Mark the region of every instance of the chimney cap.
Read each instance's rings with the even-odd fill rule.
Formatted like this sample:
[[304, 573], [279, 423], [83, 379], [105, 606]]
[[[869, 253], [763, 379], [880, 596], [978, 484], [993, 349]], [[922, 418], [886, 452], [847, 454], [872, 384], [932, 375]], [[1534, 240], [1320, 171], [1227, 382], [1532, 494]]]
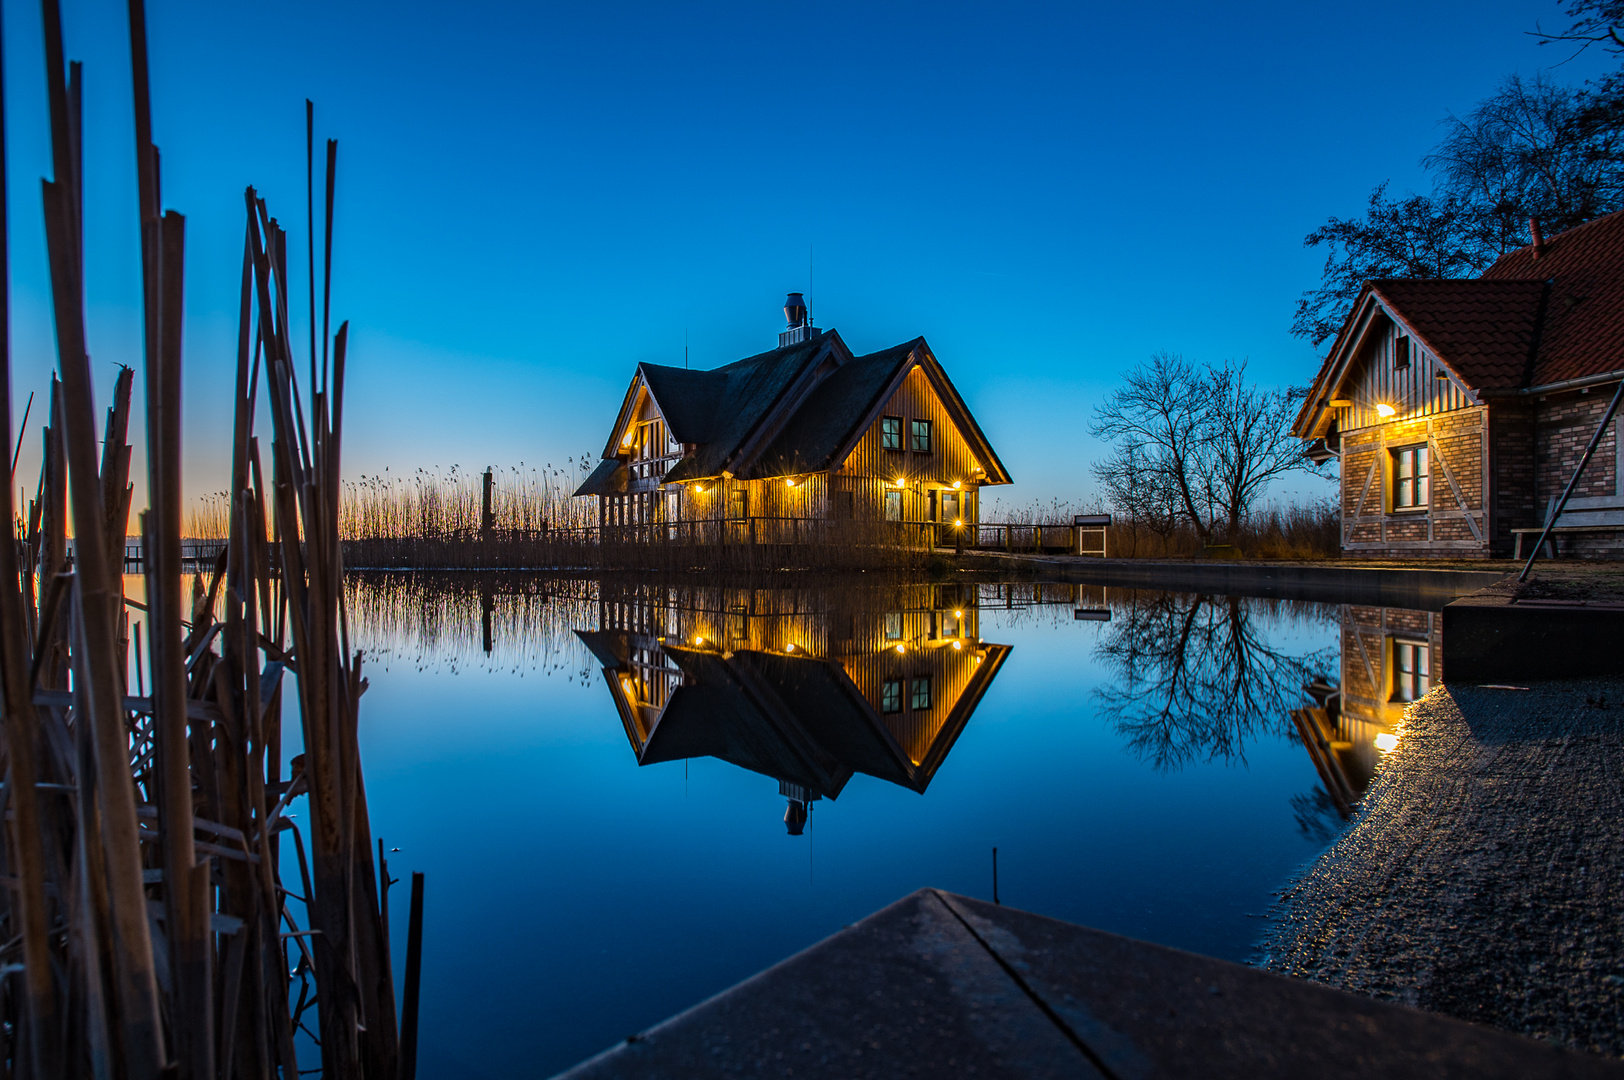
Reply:
[[1531, 216], [1528, 220], [1530, 230], [1532, 251], [1536, 258], [1543, 253], [1545, 246], [1545, 238], [1537, 218]]
[[803, 298], [803, 294], [799, 292], [789, 292], [784, 303], [784, 312], [788, 326], [792, 328], [800, 327], [807, 322], [808, 310]]

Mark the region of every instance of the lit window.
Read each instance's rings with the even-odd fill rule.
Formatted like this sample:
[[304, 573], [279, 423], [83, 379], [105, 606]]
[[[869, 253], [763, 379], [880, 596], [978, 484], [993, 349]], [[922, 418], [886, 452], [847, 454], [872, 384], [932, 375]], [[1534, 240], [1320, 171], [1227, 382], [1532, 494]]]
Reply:
[[1415, 446], [1393, 451], [1395, 483], [1394, 488], [1394, 507], [1398, 509], [1425, 508], [1429, 501], [1428, 464], [1428, 452], [1426, 446]]
[[742, 520], [748, 518], [748, 489], [741, 487], [734, 487], [729, 492], [729, 518], [736, 520]]
[[885, 635], [887, 640], [900, 640], [903, 635], [903, 616], [899, 611], [885, 614]]
[[1420, 641], [1393, 640], [1393, 650], [1395, 671], [1393, 700], [1398, 703], [1415, 701], [1426, 695], [1430, 689], [1430, 651], [1428, 643]]
[[927, 420], [912, 420], [910, 430], [912, 451], [920, 453], [931, 453], [931, 422]]
[[885, 495], [885, 520], [899, 522], [903, 520], [902, 492], [898, 490], [886, 490]]
[[941, 520], [950, 522], [959, 519], [959, 498], [958, 493], [950, 491], [943, 491], [940, 498], [941, 514]]
[[897, 713], [902, 712], [903, 680], [888, 680], [883, 683], [881, 708], [883, 713]]
[[882, 448], [889, 450], [903, 450], [902, 439], [902, 418], [889, 416], [881, 418], [881, 428]]
[[922, 711], [929, 710], [931, 706], [931, 680], [929, 676], [916, 677], [911, 680], [910, 706], [913, 711]]

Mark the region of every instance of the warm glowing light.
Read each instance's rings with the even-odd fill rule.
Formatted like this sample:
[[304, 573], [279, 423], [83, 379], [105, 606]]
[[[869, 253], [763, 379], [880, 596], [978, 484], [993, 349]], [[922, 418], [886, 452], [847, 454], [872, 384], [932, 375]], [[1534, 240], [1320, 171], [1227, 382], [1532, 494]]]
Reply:
[[895, 650], [900, 654], [904, 654], [906, 651], [905, 645], [900, 643], [895, 646]]
[[954, 615], [955, 619], [963, 619], [964, 615], [963, 610], [955, 610]]
[[634, 437], [634, 433], [631, 431], [627, 431], [622, 441], [621, 446], [628, 447], [633, 443]]
[[955, 480], [951, 486], [956, 490], [960, 489], [962, 486], [962, 481]]
[[962, 642], [955, 639], [952, 643], [952, 648], [957, 651], [962, 649]]
[[956, 519], [954, 523], [956, 527], [962, 527], [963, 525], [962, 519]]
[[796, 647], [793, 643], [786, 645], [786, 652], [794, 652]]
[[898, 477], [900, 478], [895, 478], [892, 482], [893, 486], [900, 488], [904, 486], [904, 482], [902, 478]]
[[707, 489], [702, 485], [696, 485], [695, 488], [696, 492], [700, 494], [704, 494]]
[[785, 482], [786, 486], [793, 487], [796, 483], [795, 479], [791, 477], [786, 477]]
[[694, 645], [703, 645], [705, 640], [702, 636], [696, 635], [693, 640]]
[[1377, 750], [1386, 753], [1396, 748], [1399, 742], [1399, 738], [1397, 734], [1391, 733], [1380, 733], [1374, 739], [1374, 744]]
[[1376, 410], [1379, 416], [1383, 418], [1389, 418], [1396, 415], [1396, 409], [1391, 405], [1384, 403], [1377, 403]]

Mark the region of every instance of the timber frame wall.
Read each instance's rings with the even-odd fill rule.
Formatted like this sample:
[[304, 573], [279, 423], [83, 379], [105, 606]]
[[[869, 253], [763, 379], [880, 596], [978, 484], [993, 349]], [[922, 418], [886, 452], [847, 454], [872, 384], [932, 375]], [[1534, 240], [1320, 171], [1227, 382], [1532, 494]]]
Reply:
[[[1342, 434], [1341, 495], [1343, 550], [1351, 555], [1370, 557], [1429, 555], [1460, 558], [1488, 557], [1490, 524], [1485, 495], [1489, 488], [1489, 435], [1488, 408], [1480, 406], [1444, 413], [1408, 418]], [[1415, 509], [1394, 508], [1394, 449], [1420, 445], [1428, 449], [1429, 498], [1426, 507]]]

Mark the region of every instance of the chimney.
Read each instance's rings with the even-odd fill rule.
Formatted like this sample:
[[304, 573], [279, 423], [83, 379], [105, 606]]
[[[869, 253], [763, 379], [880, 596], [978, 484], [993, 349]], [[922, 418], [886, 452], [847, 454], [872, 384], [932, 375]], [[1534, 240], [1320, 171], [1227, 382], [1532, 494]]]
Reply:
[[1538, 258], [1543, 252], [1545, 248], [1545, 240], [1537, 218], [1530, 217], [1529, 225], [1532, 242], [1532, 250], [1534, 258]]
[[782, 348], [805, 341], [818, 336], [819, 331], [811, 326], [808, 309], [804, 301], [802, 293], [794, 292], [788, 294], [783, 308], [788, 328], [779, 334], [779, 347]]

